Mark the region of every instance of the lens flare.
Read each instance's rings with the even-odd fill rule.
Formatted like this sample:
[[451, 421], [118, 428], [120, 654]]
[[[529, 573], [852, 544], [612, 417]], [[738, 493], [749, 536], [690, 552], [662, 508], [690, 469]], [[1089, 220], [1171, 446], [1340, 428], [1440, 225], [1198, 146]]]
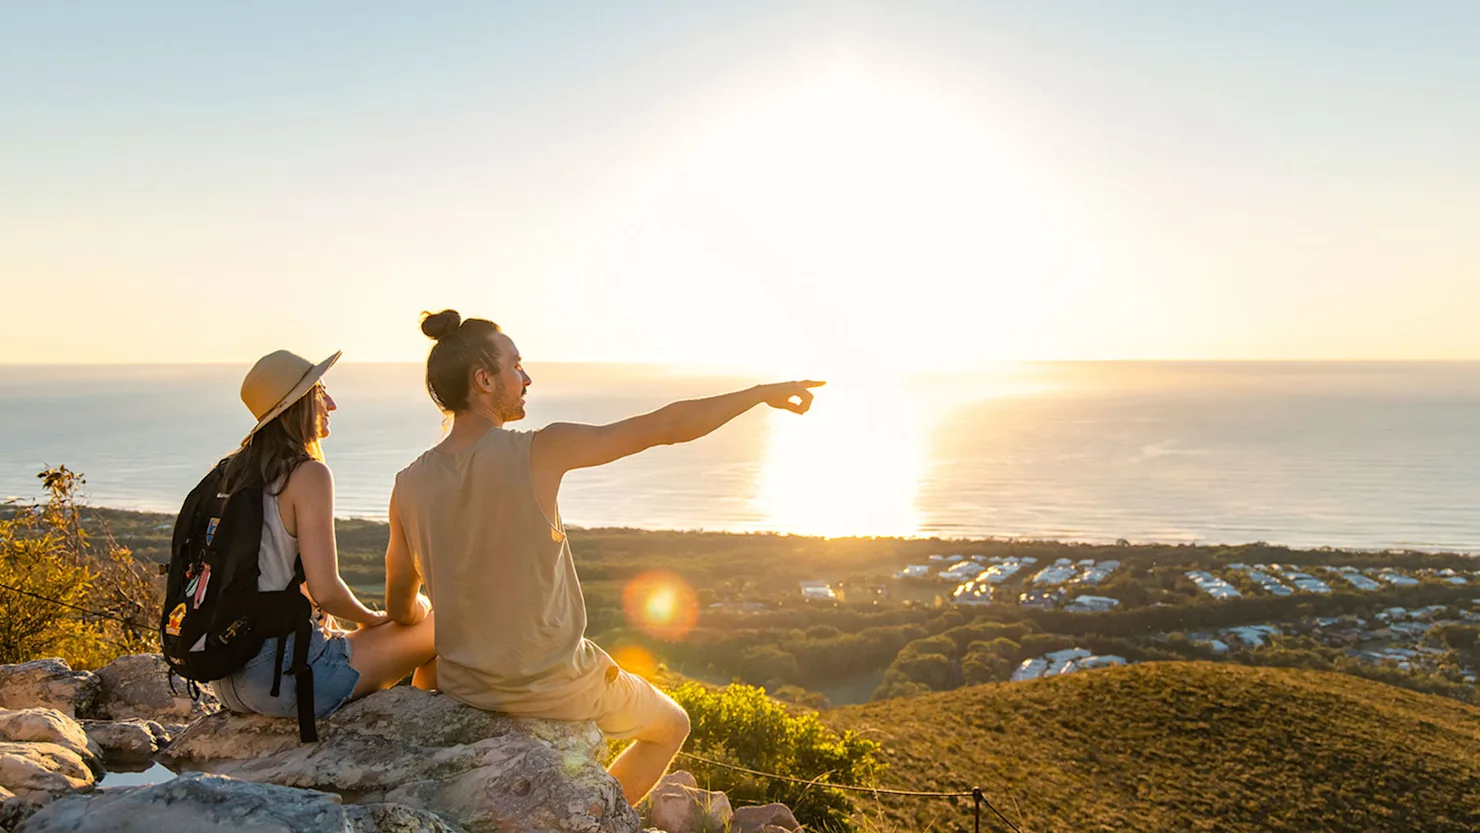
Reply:
[[667, 571], [654, 571], [638, 575], [625, 586], [623, 593], [623, 605], [628, 621], [644, 633], [667, 642], [681, 640], [695, 626], [698, 615], [698, 606], [695, 592], [680, 576]]
[[648, 680], [654, 679], [658, 669], [658, 661], [655, 656], [642, 647], [634, 645], [625, 645], [616, 648], [610, 654], [612, 658], [623, 670]]

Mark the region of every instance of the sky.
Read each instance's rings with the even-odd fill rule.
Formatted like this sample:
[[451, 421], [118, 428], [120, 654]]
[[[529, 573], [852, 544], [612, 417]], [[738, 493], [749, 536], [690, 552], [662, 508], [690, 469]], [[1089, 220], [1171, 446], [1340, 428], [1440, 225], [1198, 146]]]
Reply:
[[1480, 274], [1480, 4], [1419, 2], [1054, 2], [438, 3], [141, 3], [2, 3], [0, 21], [0, 363], [245, 362], [281, 346], [315, 357], [343, 348], [347, 361], [421, 361], [429, 344], [417, 329], [418, 312], [448, 307], [499, 322], [531, 361], [610, 361], [729, 365], [801, 376], [843, 371], [952, 369], [1019, 359], [1480, 359], [1480, 328], [1472, 323]]

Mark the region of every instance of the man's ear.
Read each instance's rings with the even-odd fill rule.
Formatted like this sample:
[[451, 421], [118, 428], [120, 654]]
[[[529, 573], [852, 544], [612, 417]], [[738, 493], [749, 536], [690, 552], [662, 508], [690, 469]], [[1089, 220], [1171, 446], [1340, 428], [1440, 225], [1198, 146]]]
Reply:
[[474, 387], [478, 390], [485, 393], [491, 393], [494, 388], [494, 381], [492, 376], [484, 367], [476, 367], [473, 371], [472, 380]]

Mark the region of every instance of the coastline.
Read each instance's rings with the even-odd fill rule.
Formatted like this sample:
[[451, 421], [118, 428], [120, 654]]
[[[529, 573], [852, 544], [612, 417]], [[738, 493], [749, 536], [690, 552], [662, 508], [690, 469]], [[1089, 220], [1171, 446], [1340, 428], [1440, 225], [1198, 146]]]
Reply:
[[[741, 530], [699, 527], [685, 528], [625, 525], [617, 526], [586, 526], [568, 523], [566, 528], [577, 533], [631, 533], [647, 535], [695, 536], [708, 535], [733, 536], [741, 538], [787, 538], [814, 541], [861, 541], [894, 542], [900, 545], [930, 543], [960, 546], [975, 545], [1034, 545], [1080, 547], [1114, 547], [1145, 548], [1181, 547], [1219, 549], [1230, 549], [1255, 546], [1276, 548], [1301, 553], [1348, 553], [1366, 555], [1451, 555], [1480, 558], [1480, 548], [1376, 547], [1294, 544], [1271, 540], [1213, 541], [1185, 539], [1127, 539], [1108, 534], [1097, 536], [1017, 536], [995, 535], [986, 536], [926, 534], [917, 535], [843, 536], [810, 535], [779, 530], [755, 529]], [[135, 516], [140, 524], [153, 522], [155, 526], [173, 523], [175, 512], [110, 506], [88, 506], [87, 510], [113, 517]], [[335, 516], [336, 527], [388, 529], [388, 521], [381, 516]], [[8, 508], [0, 504], [0, 514]]]

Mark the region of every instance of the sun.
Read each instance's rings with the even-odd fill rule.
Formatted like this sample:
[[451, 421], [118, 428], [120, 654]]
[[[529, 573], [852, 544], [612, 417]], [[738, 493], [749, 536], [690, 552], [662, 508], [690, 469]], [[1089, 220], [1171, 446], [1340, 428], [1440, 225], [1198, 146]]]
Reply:
[[928, 428], [924, 411], [901, 381], [882, 373], [865, 377], [843, 378], [820, 389], [810, 412], [800, 418], [781, 412], [770, 416], [766, 450], [754, 507], [767, 528], [824, 536], [908, 536], [918, 533], [922, 520], [916, 501], [921, 479], [925, 475]]

